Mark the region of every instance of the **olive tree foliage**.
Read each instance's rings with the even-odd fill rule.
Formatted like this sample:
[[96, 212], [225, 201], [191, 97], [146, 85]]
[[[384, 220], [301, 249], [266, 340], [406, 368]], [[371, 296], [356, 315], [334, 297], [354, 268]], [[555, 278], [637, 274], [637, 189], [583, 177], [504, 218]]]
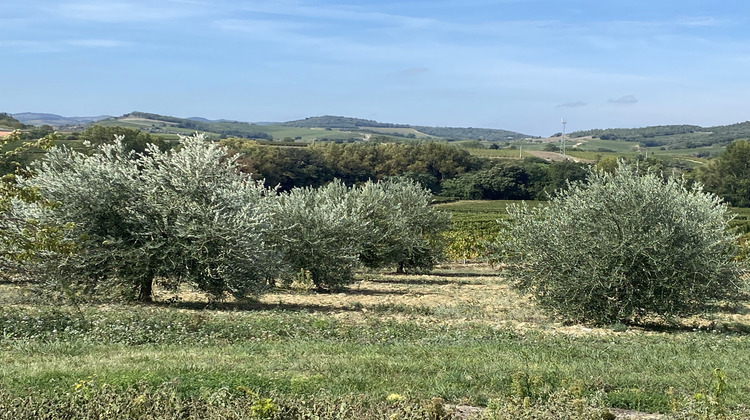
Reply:
[[494, 245], [497, 259], [507, 262], [507, 272], [517, 288], [530, 293], [542, 305], [571, 321], [601, 323], [636, 323], [649, 316], [668, 320], [706, 310], [714, 300], [733, 297], [738, 290], [740, 268], [733, 258], [736, 254], [736, 236], [727, 229], [731, 217], [725, 204], [713, 194], [702, 191], [700, 186], [688, 188], [684, 180], [674, 178], [666, 180], [654, 173], [638, 176], [637, 168], [622, 163], [612, 172], [592, 172], [586, 182], [573, 184], [545, 205], [530, 208], [524, 204], [509, 207], [510, 220]]
[[237, 296], [253, 293], [264, 287], [268, 278], [274, 276], [273, 254], [265, 244], [269, 223], [264, 200], [267, 191], [248, 177], [238, 172], [234, 159], [226, 157], [226, 150], [196, 135], [182, 138], [182, 146], [177, 150], [163, 151], [151, 144], [141, 156], [125, 150], [121, 141], [101, 145], [88, 155], [66, 148], [54, 148], [34, 166], [35, 176], [25, 181], [25, 185], [38, 191], [45, 199], [59, 204], [51, 208], [29, 205], [17, 205], [15, 211], [19, 218], [73, 223], [76, 227], [67, 234], [77, 244], [75, 253], [50, 260], [44, 267], [54, 285], [77, 291], [91, 292], [116, 285], [129, 287], [142, 300], [151, 300], [154, 281], [158, 279], [172, 286], [186, 282], [217, 297], [227, 293]]
[[355, 270], [363, 265], [369, 268], [395, 267], [400, 271], [429, 271], [442, 255], [442, 244], [437, 241], [440, 232], [448, 228], [448, 220], [446, 215], [430, 206], [431, 194], [417, 183], [409, 180], [367, 181], [360, 186], [348, 187], [338, 180], [320, 188], [300, 188], [279, 194], [273, 205], [274, 241], [282, 254], [287, 280], [307, 274], [318, 289], [337, 289], [352, 282]]
[[273, 241], [277, 250], [282, 254], [283, 279], [289, 281], [298, 276], [308, 276], [319, 290], [326, 289], [338, 289], [352, 282], [354, 278], [354, 271], [358, 266], [358, 256], [365, 230], [366, 224], [356, 210], [350, 188], [338, 180], [316, 189], [310, 187], [293, 189], [279, 194], [272, 202], [273, 226]]
[[431, 206], [432, 194], [415, 181], [403, 178], [392, 178], [378, 183], [368, 182], [355, 190], [360, 214], [369, 222], [366, 237], [359, 255], [361, 262], [368, 268], [396, 267], [398, 273], [430, 271], [442, 258], [444, 246], [440, 241], [440, 234], [449, 228], [449, 216]]
[[9, 149], [0, 155], [0, 164], [5, 167], [14, 168], [11, 173], [0, 176], [0, 278], [17, 274], [26, 262], [50, 253], [67, 252], [70, 244], [65, 241], [63, 233], [68, 226], [57, 223], [41, 223], [37, 220], [20, 218], [13, 214], [12, 209], [16, 202], [31, 204], [42, 207], [52, 207], [54, 203], [44, 200], [35, 188], [22, 185], [20, 181], [34, 174], [17, 162], [20, 156], [28, 153], [31, 149], [48, 150], [57, 139], [57, 135], [51, 134], [34, 141], [21, 142], [21, 132], [15, 131], [8, 136], [0, 138], [0, 149]]

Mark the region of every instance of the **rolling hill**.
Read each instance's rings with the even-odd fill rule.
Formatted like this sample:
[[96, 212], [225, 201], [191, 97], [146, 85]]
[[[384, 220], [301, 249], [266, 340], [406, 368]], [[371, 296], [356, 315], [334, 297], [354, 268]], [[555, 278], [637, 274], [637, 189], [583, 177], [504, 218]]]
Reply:
[[603, 140], [618, 140], [637, 143], [642, 147], [662, 147], [666, 149], [687, 149], [718, 145], [724, 145], [741, 138], [750, 139], [750, 121], [723, 126], [703, 127], [692, 125], [669, 125], [627, 129], [597, 129], [570, 133], [571, 138], [590, 136]]
[[525, 134], [500, 129], [445, 127], [415, 126], [404, 124], [381, 123], [376, 121], [356, 118], [326, 115], [318, 117], [312, 117], [301, 120], [280, 123], [279, 125], [294, 127], [342, 129], [371, 131], [398, 136], [413, 137], [403, 133], [402, 129], [413, 130], [414, 137], [435, 137], [449, 140], [474, 140], [501, 141], [516, 140], [531, 137]]
[[[119, 117], [100, 116], [96, 117], [65, 117], [53, 114], [24, 112], [10, 115], [22, 123], [33, 126], [48, 125], [61, 129], [81, 127], [90, 124], [127, 127], [176, 138], [178, 134], [185, 135], [198, 131], [206, 133], [210, 138], [238, 137], [262, 140], [282, 140], [300, 142], [324, 141], [347, 142], [365, 141], [372, 138], [393, 141], [401, 139], [429, 139], [451, 141], [478, 140], [488, 143], [503, 143], [532, 138], [527, 135], [507, 130], [469, 127], [437, 127], [387, 123], [366, 119], [328, 115], [311, 117], [293, 121], [252, 123], [222, 119], [212, 120], [200, 117], [181, 118], [144, 112], [132, 112]], [[630, 145], [626, 147], [654, 148], [660, 150], [698, 149], [709, 147], [722, 147], [735, 139], [750, 138], [750, 121], [723, 126], [703, 127], [695, 125], [668, 125], [637, 128], [617, 128], [595, 129], [570, 133], [570, 139], [584, 139], [590, 149], [597, 141], [610, 143], [598, 148], [619, 149], [611, 146], [612, 142], [622, 142]]]
[[25, 113], [19, 113], [11, 114], [14, 118], [23, 123], [29, 125], [37, 126], [46, 125], [57, 127], [72, 125], [76, 125], [87, 124], [109, 118], [112, 116], [76, 117], [65, 117], [55, 114], [23, 112]]

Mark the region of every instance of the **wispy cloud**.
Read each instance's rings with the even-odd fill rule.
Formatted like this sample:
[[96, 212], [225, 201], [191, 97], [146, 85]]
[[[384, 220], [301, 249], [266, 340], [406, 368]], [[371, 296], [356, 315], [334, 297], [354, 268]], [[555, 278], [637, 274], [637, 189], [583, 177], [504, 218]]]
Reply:
[[430, 71], [428, 68], [424, 67], [411, 67], [413, 68], [408, 68], [398, 72], [397, 74], [400, 76], [411, 77], [426, 73]]
[[11, 50], [21, 51], [25, 53], [55, 53], [64, 52], [76, 48], [115, 48], [128, 46], [133, 44], [124, 41], [101, 39], [72, 39], [68, 40], [41, 41], [31, 40], [0, 40], [0, 48]]
[[63, 49], [58, 43], [50, 42], [27, 40], [0, 40], [0, 48], [10, 50], [19, 51], [25, 53], [51, 53], [63, 51]]
[[683, 17], [679, 17], [672, 21], [675, 25], [681, 26], [692, 27], [716, 27], [726, 25], [730, 22], [724, 19], [718, 19], [714, 17], [706, 16], [685, 16]]
[[610, 99], [608, 102], [612, 104], [629, 105], [633, 104], [638, 103], [638, 102], [637, 98], [633, 95], [626, 95], [616, 99]]
[[581, 101], [577, 101], [575, 102], [568, 102], [556, 105], [556, 108], [573, 108], [582, 107], [588, 105], [586, 102]]
[[71, 46], [80, 47], [103, 48], [111, 48], [122, 47], [131, 45], [131, 43], [122, 41], [115, 40], [99, 39], [76, 39], [65, 41], [64, 43]]
[[[167, 20], [195, 15], [198, 11], [186, 6], [186, 3], [179, 4], [175, 2], [155, 2], [135, 0], [129, 1], [120, 1], [106, 0], [92, 1], [83, 1], [62, 3], [57, 7], [56, 12], [63, 17], [69, 19], [111, 23], [141, 21], [152, 21]], [[195, 3], [188, 3], [195, 6]]]
[[311, 6], [306, 2], [283, 0], [275, 0], [273, 1], [255, 1], [243, 3], [238, 9], [243, 11], [285, 16], [286, 17], [308, 18], [354, 22], [379, 23], [394, 26], [423, 27], [437, 22], [433, 19], [385, 13], [373, 11], [360, 7], [343, 5]]

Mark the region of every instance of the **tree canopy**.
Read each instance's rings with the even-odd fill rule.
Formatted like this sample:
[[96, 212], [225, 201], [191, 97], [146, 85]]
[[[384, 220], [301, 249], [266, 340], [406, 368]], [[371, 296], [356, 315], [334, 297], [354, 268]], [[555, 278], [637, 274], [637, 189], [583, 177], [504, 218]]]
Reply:
[[717, 194], [733, 206], [744, 207], [750, 207], [750, 140], [737, 140], [728, 145], [725, 151], [720, 154], [718, 158], [711, 160], [698, 170], [698, 179], [705, 184], [707, 189]]

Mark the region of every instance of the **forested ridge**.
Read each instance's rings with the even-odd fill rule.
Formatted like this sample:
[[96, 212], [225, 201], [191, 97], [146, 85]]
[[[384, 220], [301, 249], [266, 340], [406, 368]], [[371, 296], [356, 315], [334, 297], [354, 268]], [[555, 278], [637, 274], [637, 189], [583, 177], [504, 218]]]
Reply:
[[654, 126], [639, 128], [615, 128], [586, 130], [569, 133], [572, 138], [591, 136], [605, 140], [619, 140], [638, 143], [644, 147], [664, 146], [668, 148], [693, 148], [718, 144], [727, 144], [734, 140], [744, 138], [750, 138], [750, 121], [723, 126], [703, 127], [692, 125], [672, 125]]

